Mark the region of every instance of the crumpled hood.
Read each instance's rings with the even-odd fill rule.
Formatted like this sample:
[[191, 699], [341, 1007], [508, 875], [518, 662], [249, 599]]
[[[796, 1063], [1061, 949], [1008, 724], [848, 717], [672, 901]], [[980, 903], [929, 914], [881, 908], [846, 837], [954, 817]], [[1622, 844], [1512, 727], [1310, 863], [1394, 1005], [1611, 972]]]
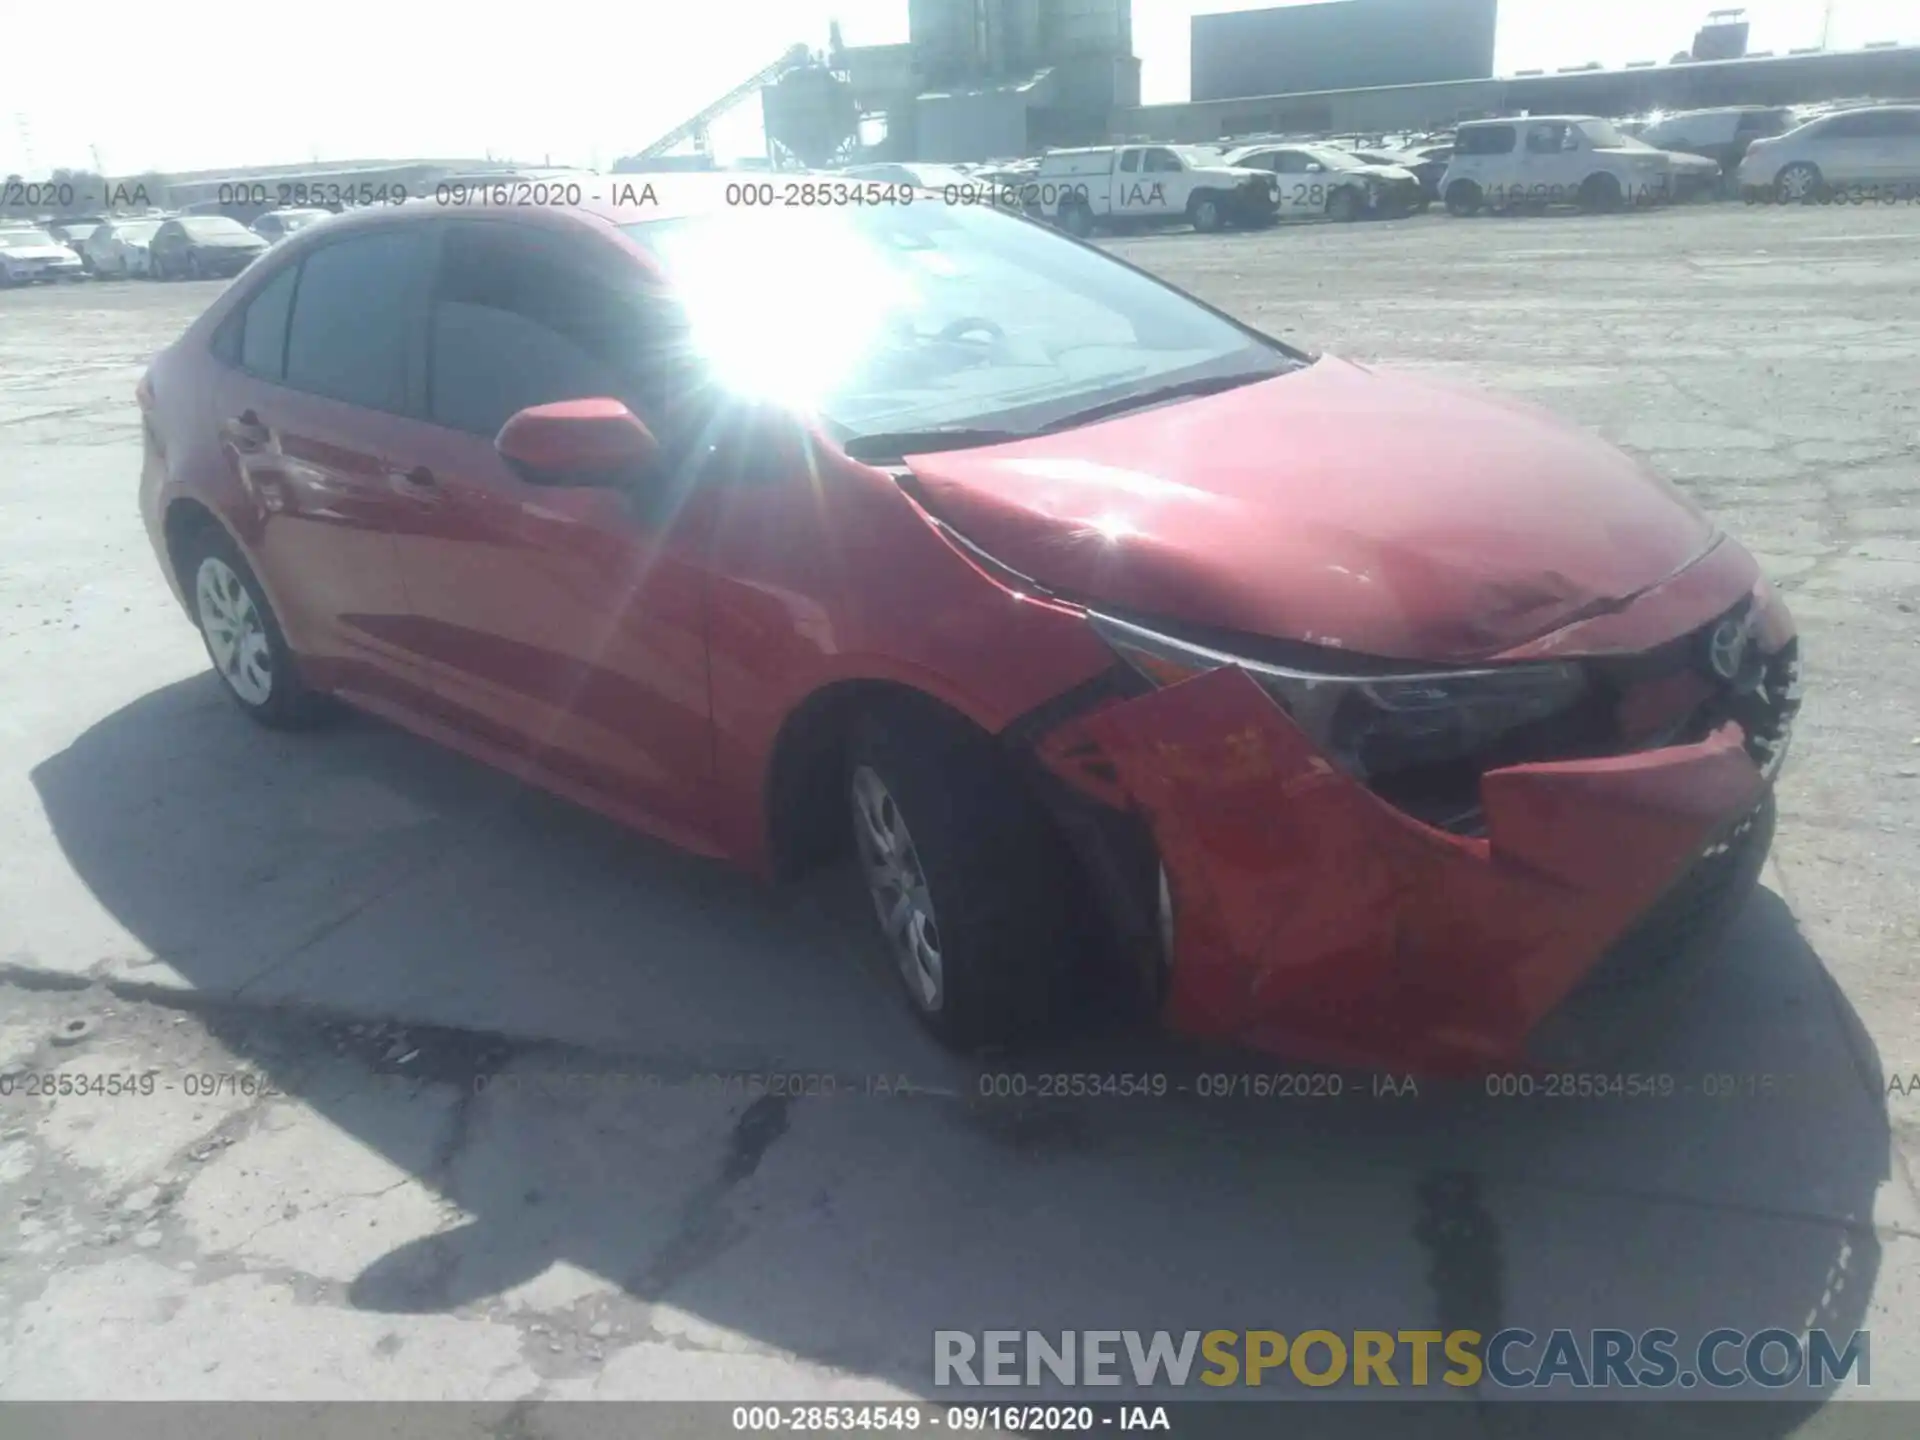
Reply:
[[993, 558], [1070, 599], [1151, 617], [1408, 659], [1451, 663], [1490, 657], [1619, 604], [1685, 567], [1709, 546], [1714, 528], [1681, 494], [1605, 442], [1530, 405], [1423, 377], [1384, 374], [1326, 357], [1297, 372], [1206, 398], [1152, 408], [1067, 432], [997, 446], [908, 457], [923, 504]]

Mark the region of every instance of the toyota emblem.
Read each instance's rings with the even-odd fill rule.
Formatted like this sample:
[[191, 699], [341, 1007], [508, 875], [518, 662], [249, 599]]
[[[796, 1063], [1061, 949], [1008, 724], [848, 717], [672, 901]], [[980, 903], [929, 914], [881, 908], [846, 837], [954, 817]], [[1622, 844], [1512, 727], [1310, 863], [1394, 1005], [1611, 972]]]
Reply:
[[1722, 621], [1713, 629], [1708, 638], [1706, 653], [1708, 668], [1719, 679], [1730, 684], [1739, 678], [1744, 667], [1749, 638], [1748, 629], [1741, 620], [1731, 618]]

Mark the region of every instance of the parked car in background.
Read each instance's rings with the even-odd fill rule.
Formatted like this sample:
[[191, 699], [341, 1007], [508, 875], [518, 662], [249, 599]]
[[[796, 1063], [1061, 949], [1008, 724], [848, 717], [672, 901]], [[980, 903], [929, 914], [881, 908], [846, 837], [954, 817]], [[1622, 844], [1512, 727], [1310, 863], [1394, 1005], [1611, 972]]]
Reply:
[[1368, 164], [1405, 170], [1413, 174], [1420, 187], [1420, 199], [1414, 207], [1416, 211], [1423, 211], [1440, 197], [1440, 183], [1448, 163], [1445, 157], [1430, 158], [1413, 152], [1369, 147], [1354, 149], [1355, 157]]
[[252, 232], [271, 245], [293, 233], [329, 216], [334, 212], [317, 208], [290, 208], [269, 211], [259, 216], [250, 227]]
[[1666, 152], [1632, 141], [1600, 117], [1577, 115], [1511, 118], [1465, 122], [1456, 129], [1455, 149], [1442, 183], [1442, 197], [1450, 213], [1467, 217], [1484, 209], [1507, 210], [1573, 204], [1590, 211], [1609, 211], [1632, 205], [1663, 203], [1672, 197], [1673, 164]]
[[149, 241], [151, 277], [162, 280], [218, 278], [235, 276], [269, 248], [268, 243], [231, 217], [216, 215], [186, 215], [163, 221]]
[[83, 269], [90, 270], [84, 246], [85, 242], [104, 221], [104, 217], [84, 217], [53, 222], [45, 227], [50, 235], [81, 258]]
[[1695, 154], [1717, 162], [1726, 176], [1734, 176], [1753, 141], [1783, 134], [1800, 123], [1795, 111], [1788, 107], [1733, 106], [1666, 114], [1646, 125], [1638, 137], [1646, 143], [1670, 152]]
[[1825, 198], [1848, 198], [1849, 191], [1867, 200], [1920, 199], [1920, 104], [1866, 106], [1834, 111], [1776, 137], [1753, 140], [1738, 171], [1738, 184], [1746, 199], [1774, 199], [1782, 203], [1808, 203]]
[[973, 168], [914, 162], [910, 163], [876, 163], [851, 166], [838, 173], [852, 180], [941, 191], [950, 186], [966, 186], [971, 190], [981, 188], [983, 181]]
[[1400, 166], [1371, 164], [1349, 151], [1330, 145], [1307, 144], [1277, 145], [1257, 143], [1227, 152], [1228, 165], [1271, 172], [1280, 180], [1280, 215], [1289, 219], [1322, 217], [1338, 221], [1404, 215], [1421, 205], [1419, 181], [1413, 171]]
[[147, 277], [150, 273], [150, 242], [166, 217], [110, 220], [95, 229], [85, 243], [85, 258], [92, 273], [101, 278]]
[[1217, 231], [1229, 225], [1258, 226], [1274, 223], [1281, 206], [1281, 187], [1271, 172], [1228, 164], [1219, 151], [1203, 146], [1128, 145], [1051, 150], [1042, 157], [1023, 195], [1028, 213], [1051, 220], [1071, 234], [1082, 237], [1098, 227], [1113, 229], [1183, 222], [1202, 232]]
[[252, 721], [292, 726], [334, 695], [681, 846], [777, 877], [856, 857], [906, 1005], [944, 1041], [966, 1048], [1035, 1038], [1093, 986], [1190, 1034], [1318, 1062], [1378, 1069], [1515, 1069], [1530, 1032], [1623, 938], [1643, 971], [1702, 952], [1756, 883], [1799, 693], [1793, 620], [1751, 556], [1678, 491], [1587, 431], [1521, 401], [1298, 351], [1101, 252], [983, 207], [918, 204], [770, 210], [720, 206], [376, 207], [295, 236], [224, 293], [154, 360], [136, 389], [145, 435], [137, 504], [161, 571], [202, 635], [221, 688]]
[[46, 230], [33, 226], [10, 225], [0, 222], [0, 286], [14, 286], [52, 281], [83, 279], [86, 273], [79, 255]]

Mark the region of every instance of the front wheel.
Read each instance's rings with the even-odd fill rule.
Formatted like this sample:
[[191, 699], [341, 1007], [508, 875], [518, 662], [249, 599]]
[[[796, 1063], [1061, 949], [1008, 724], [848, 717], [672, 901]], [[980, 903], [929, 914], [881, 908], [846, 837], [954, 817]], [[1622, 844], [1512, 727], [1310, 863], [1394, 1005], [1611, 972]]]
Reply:
[[1076, 238], [1085, 239], [1091, 234], [1093, 227], [1093, 217], [1090, 208], [1083, 203], [1069, 202], [1061, 206], [1058, 212], [1058, 223], [1060, 228]]
[[883, 940], [912, 1010], [937, 1039], [958, 1049], [1017, 1044], [1040, 1037], [1060, 1015], [1077, 947], [1075, 878], [1061, 842], [1037, 802], [1026, 792], [991, 741], [943, 715], [903, 705], [866, 718], [851, 745], [846, 781], [856, 846]]
[[1193, 229], [1200, 233], [1214, 233], [1224, 228], [1225, 216], [1221, 203], [1217, 197], [1212, 195], [1195, 195], [1188, 205], [1188, 218]]
[[1354, 220], [1359, 210], [1359, 200], [1351, 188], [1343, 187], [1338, 189], [1329, 197], [1326, 214], [1331, 221], [1348, 222]]
[[189, 279], [200, 280], [205, 278], [205, 271], [197, 251], [190, 251], [187, 258], [186, 269], [186, 274]]
[[277, 618], [255, 574], [227, 534], [210, 521], [183, 547], [182, 572], [208, 655], [228, 694], [248, 717], [269, 728], [297, 728], [311, 723], [321, 713], [321, 700], [302, 683]]

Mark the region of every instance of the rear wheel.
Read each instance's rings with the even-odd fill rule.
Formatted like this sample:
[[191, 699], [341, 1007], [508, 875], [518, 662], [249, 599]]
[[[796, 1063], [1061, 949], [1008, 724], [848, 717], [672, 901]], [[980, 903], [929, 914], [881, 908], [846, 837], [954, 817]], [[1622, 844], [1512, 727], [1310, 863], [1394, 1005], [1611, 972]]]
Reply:
[[1359, 209], [1359, 201], [1354, 191], [1349, 187], [1342, 187], [1335, 190], [1329, 198], [1327, 206], [1327, 215], [1330, 220], [1342, 222], [1351, 222], [1356, 216]]
[[1085, 238], [1091, 234], [1093, 227], [1093, 218], [1091, 210], [1086, 204], [1076, 201], [1063, 202], [1058, 211], [1057, 220], [1060, 229], [1077, 238]]
[[1817, 199], [1823, 190], [1822, 175], [1815, 165], [1798, 161], [1782, 170], [1776, 180], [1776, 194], [1781, 204], [1808, 204]]
[[901, 706], [869, 716], [859, 727], [850, 750], [846, 784], [857, 849], [885, 944], [909, 1004], [921, 1021], [943, 1042], [958, 1048], [1017, 1044], [1043, 1035], [1062, 1009], [1077, 947], [1076, 880], [1059, 837], [991, 741], [950, 718]]
[[229, 536], [210, 521], [189, 537], [181, 548], [181, 573], [210, 659], [229, 696], [250, 719], [272, 728], [297, 728], [311, 723], [322, 712], [321, 698], [303, 685], [276, 617], [256, 576]]
[[1460, 217], [1471, 217], [1483, 208], [1484, 198], [1481, 188], [1474, 182], [1460, 179], [1447, 188], [1445, 199], [1445, 205], [1450, 214]]
[[1604, 171], [1589, 176], [1581, 185], [1579, 195], [1581, 209], [1591, 213], [1609, 213], [1621, 207], [1624, 197], [1620, 182], [1616, 176]]
[[205, 278], [205, 271], [197, 251], [190, 251], [187, 258], [186, 273], [188, 278], [196, 280]]

